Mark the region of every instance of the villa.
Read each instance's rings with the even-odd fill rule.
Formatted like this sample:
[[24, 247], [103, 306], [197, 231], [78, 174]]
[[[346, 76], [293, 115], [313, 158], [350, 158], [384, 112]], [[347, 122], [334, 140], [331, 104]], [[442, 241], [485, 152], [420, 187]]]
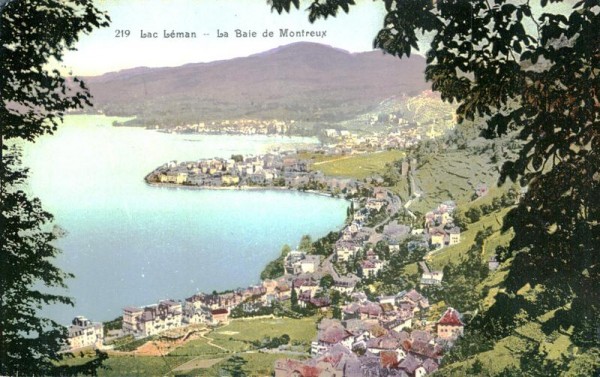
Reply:
[[131, 334], [135, 336], [146, 337], [157, 334], [164, 331], [182, 327], [183, 318], [182, 307], [181, 303], [170, 300], [165, 300], [153, 305], [147, 306], [143, 308], [131, 307], [124, 308], [123, 313], [123, 320], [122, 329], [125, 334]]
[[68, 329], [68, 342], [69, 350], [73, 350], [85, 347], [100, 347], [102, 344], [104, 336], [102, 323], [93, 323], [83, 316], [76, 316], [73, 320]]

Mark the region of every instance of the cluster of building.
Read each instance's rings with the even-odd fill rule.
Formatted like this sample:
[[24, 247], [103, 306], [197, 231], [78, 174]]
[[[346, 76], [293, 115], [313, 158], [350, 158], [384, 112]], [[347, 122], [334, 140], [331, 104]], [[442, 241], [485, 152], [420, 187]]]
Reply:
[[376, 302], [369, 301], [363, 293], [352, 294], [351, 301], [344, 307], [342, 320], [324, 319], [319, 323], [317, 339], [311, 343], [311, 358], [304, 361], [289, 359], [279, 359], [274, 363], [275, 377], [346, 376], [387, 376], [422, 377], [437, 370], [444, 354], [463, 333], [464, 325], [459, 312], [449, 307], [436, 322], [429, 322], [423, 319], [428, 315], [429, 301], [415, 290], [391, 296], [379, 297]]
[[237, 120], [231, 120], [213, 121], [208, 123], [202, 122], [177, 126], [164, 131], [164, 132], [179, 133], [221, 134], [248, 135], [285, 135], [290, 134], [295, 121], [293, 120], [289, 121], [273, 119], [269, 120], [247, 119], [239, 119]]
[[157, 304], [141, 307], [130, 306], [123, 309], [122, 331], [124, 335], [132, 335], [139, 338], [151, 336], [165, 331], [179, 328], [194, 324], [216, 325], [228, 322], [231, 309], [251, 300], [266, 299], [267, 288], [260, 285], [217, 294], [209, 294], [199, 293], [187, 298], [181, 302], [170, 300], [161, 301]]
[[417, 144], [424, 139], [437, 137], [444, 134], [434, 130], [434, 124], [425, 126], [415, 123], [411, 123], [401, 120], [401, 123], [387, 132], [377, 132], [367, 135], [362, 135], [346, 130], [326, 129], [322, 131], [327, 143], [324, 149], [330, 153], [335, 154], [347, 154], [353, 151], [375, 151], [402, 148], [408, 148]]
[[301, 159], [291, 152], [278, 152], [255, 156], [234, 156], [229, 159], [220, 158], [204, 159], [192, 162], [182, 162], [172, 161], [156, 169], [146, 177], [147, 182], [197, 186], [208, 188], [215, 187], [249, 187], [253, 186], [266, 187], [281, 187], [336, 192], [344, 192], [351, 195], [357, 193], [360, 182], [353, 179], [334, 178], [326, 177], [322, 172], [309, 170], [309, 161]]
[[461, 229], [455, 225], [452, 215], [456, 208], [456, 204], [452, 201], [446, 201], [438, 206], [438, 208], [425, 214], [424, 232], [431, 247], [438, 249], [448, 246], [457, 245], [460, 241]]
[[403, 110], [390, 108], [368, 116], [360, 117], [360, 122], [354, 125], [363, 130], [369, 130], [375, 127], [386, 127], [384, 132], [370, 132], [366, 135], [361, 135], [347, 130], [330, 128], [321, 130], [329, 149], [338, 153], [355, 150], [373, 151], [394, 148], [407, 148], [417, 144], [423, 140], [432, 139], [442, 136], [449, 130], [454, 128], [457, 122], [455, 116], [450, 108], [440, 109], [446, 106], [434, 93], [426, 92], [419, 96], [406, 100], [407, 109]]
[[321, 263], [321, 257], [318, 255], [310, 255], [298, 250], [293, 250], [286, 255], [284, 259], [284, 270], [286, 274], [298, 275], [305, 274], [313, 273], [317, 271]]

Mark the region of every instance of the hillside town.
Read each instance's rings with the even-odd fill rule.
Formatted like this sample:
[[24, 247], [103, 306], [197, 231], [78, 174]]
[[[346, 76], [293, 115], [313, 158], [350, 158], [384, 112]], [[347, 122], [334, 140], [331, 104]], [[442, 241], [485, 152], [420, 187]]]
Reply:
[[239, 119], [237, 120], [227, 120], [207, 122], [201, 122], [177, 126], [167, 129], [156, 127], [160, 132], [175, 133], [190, 133], [203, 134], [220, 135], [224, 134], [231, 135], [289, 135], [295, 122], [294, 120], [289, 121], [273, 119], [269, 120], [245, 119]]
[[185, 134], [232, 135], [244, 135], [317, 136], [328, 150], [334, 153], [348, 153], [384, 150], [390, 148], [407, 148], [415, 145], [423, 140], [434, 139], [453, 129], [456, 123], [453, 106], [441, 101], [438, 94], [426, 89], [417, 96], [394, 98], [384, 101], [375, 109], [350, 120], [307, 125], [292, 119], [262, 119], [244, 118], [190, 123], [166, 127], [157, 124], [153, 127], [160, 132]]
[[[409, 257], [420, 258], [421, 276], [418, 287], [441, 286], [444, 272], [430, 270], [424, 258], [428, 254], [460, 242], [460, 228], [454, 225], [452, 216], [457, 206], [450, 200], [426, 214], [424, 224], [405, 224], [399, 221], [399, 214], [406, 210], [398, 196], [385, 188], [353, 179], [330, 178], [310, 169], [309, 162], [298, 158], [296, 154], [286, 152], [254, 156], [233, 156], [229, 159], [216, 158], [191, 162], [171, 162], [160, 167], [146, 177], [149, 183], [188, 186], [192, 185], [202, 188], [254, 186], [268, 188], [307, 190], [322, 194], [342, 196], [349, 200], [348, 217], [343, 229], [315, 243], [290, 250], [278, 260], [270, 276], [254, 286], [221, 293], [197, 293], [180, 301], [171, 299], [142, 307], [128, 306], [124, 308], [120, 329], [111, 333], [112, 338], [127, 336], [141, 339], [195, 325], [217, 327], [228, 323], [233, 318], [250, 317], [258, 315], [295, 316], [318, 312], [324, 317], [318, 325], [318, 335], [310, 347], [310, 359], [303, 361], [282, 358], [274, 364], [275, 376], [318, 375], [325, 373], [343, 376], [423, 376], [437, 369], [444, 353], [463, 332], [464, 324], [458, 310], [449, 307], [436, 321], [431, 319], [429, 299], [414, 288], [391, 295], [373, 295], [367, 284], [382, 276], [388, 267], [391, 256], [399, 253], [401, 246], [409, 250]], [[78, 316], [71, 327], [69, 345], [71, 350], [87, 346], [102, 347], [101, 326]], [[416, 161], [405, 161], [402, 174], [409, 174]], [[322, 250], [314, 248], [318, 243]]]

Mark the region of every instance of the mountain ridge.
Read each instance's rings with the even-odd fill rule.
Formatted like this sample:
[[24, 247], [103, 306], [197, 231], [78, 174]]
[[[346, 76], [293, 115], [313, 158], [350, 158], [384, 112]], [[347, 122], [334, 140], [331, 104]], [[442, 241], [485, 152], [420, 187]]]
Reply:
[[137, 67], [90, 77], [84, 77], [94, 98], [95, 107], [109, 115], [138, 116], [133, 125], [149, 125], [174, 126], [182, 123], [246, 117], [263, 118], [299, 119], [309, 121], [319, 121], [350, 117], [371, 108], [382, 100], [403, 93], [416, 94], [429, 87], [424, 78], [425, 59], [419, 56], [401, 60], [378, 51], [355, 53], [316, 43], [297, 42], [245, 57], [202, 63], [191, 63], [176, 67]]

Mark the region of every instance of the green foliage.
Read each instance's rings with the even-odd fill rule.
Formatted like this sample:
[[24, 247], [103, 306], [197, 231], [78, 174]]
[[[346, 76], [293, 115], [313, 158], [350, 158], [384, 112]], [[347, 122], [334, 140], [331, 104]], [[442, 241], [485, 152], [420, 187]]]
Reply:
[[454, 345], [444, 357], [443, 361], [443, 365], [448, 365], [456, 362], [463, 361], [476, 354], [493, 349], [493, 344], [488, 335], [477, 330], [472, 329], [468, 327], [463, 337], [458, 338]]
[[567, 370], [568, 366], [563, 360], [553, 360], [548, 358], [548, 353], [539, 346], [530, 344], [525, 352], [520, 356], [519, 363], [520, 364], [519, 368], [506, 368], [496, 376], [503, 376], [501, 377], [516, 376], [534, 377], [557, 376], [562, 375]]
[[[53, 375], [64, 376], [78, 376], [82, 375], [89, 376], [96, 376], [98, 371], [99, 370], [108, 368], [103, 363], [109, 358], [107, 354], [99, 350], [95, 350], [95, 356], [88, 361], [82, 364], [71, 365], [67, 364], [61, 364], [55, 367], [53, 371]], [[64, 356], [60, 357], [64, 359]]]
[[288, 334], [284, 334], [278, 337], [273, 337], [267, 336], [260, 340], [254, 341], [252, 343], [255, 347], [261, 349], [261, 348], [272, 349], [277, 348], [280, 346], [289, 344], [290, 340], [290, 336]]
[[312, 239], [310, 235], [303, 235], [300, 241], [298, 248], [298, 250], [303, 251], [307, 253], [312, 253], [313, 250]]
[[[71, 1], [47, 0], [24, 0], [20, 1], [4, 1], [0, 7], [0, 54], [2, 58], [0, 66], [0, 97], [4, 100], [0, 106], [1, 137], [5, 139], [17, 138], [33, 141], [39, 136], [56, 130], [67, 110], [91, 105], [90, 96], [83, 82], [75, 77], [71, 84], [56, 70], [49, 71], [45, 64], [52, 60], [61, 61], [66, 50], [74, 49], [81, 33], [88, 34], [95, 28], [108, 26], [109, 19], [107, 15], [99, 11], [90, 0]], [[21, 108], [12, 105], [12, 101], [19, 104]]]
[[239, 305], [232, 309], [230, 313], [230, 318], [242, 318], [262, 316], [269, 315], [273, 314], [275, 311], [279, 309], [279, 306], [273, 304], [273, 306], [262, 306], [255, 311], [247, 312], [243, 310], [243, 305]]
[[479, 221], [482, 215], [482, 210], [478, 207], [471, 207], [470, 209], [465, 212], [465, 217], [470, 221], [468, 222], [473, 223]]
[[65, 328], [50, 320], [38, 317], [38, 310], [44, 304], [54, 303], [73, 304], [70, 298], [61, 295], [46, 293], [39, 290], [39, 283], [51, 287], [65, 287], [65, 279], [72, 277], [52, 264], [52, 260], [59, 254], [59, 250], [52, 245], [56, 237], [49, 226], [54, 217], [42, 209], [40, 201], [36, 198], [32, 199], [20, 188], [27, 178], [27, 170], [20, 168], [20, 151], [13, 147], [9, 152], [3, 155], [0, 170], [1, 192], [0, 239], [2, 239], [2, 256], [0, 260], [0, 374], [12, 374], [18, 372], [25, 374], [48, 373], [52, 368], [51, 360], [57, 360], [60, 348], [67, 335]]
[[286, 244], [282, 247], [280, 256], [276, 259], [268, 263], [260, 274], [260, 278], [263, 280], [270, 279], [274, 279], [281, 276], [285, 274], [283, 263], [286, 256], [291, 251], [291, 247]]
[[332, 317], [335, 319], [342, 320], [342, 310], [338, 306], [334, 306], [332, 312]]
[[236, 163], [240, 163], [243, 162], [244, 158], [243, 155], [237, 154], [233, 154], [232, 156], [231, 154], [231, 159], [235, 161]]
[[292, 250], [290, 246], [288, 244], [284, 244], [281, 250], [280, 256], [282, 257], [286, 257], [291, 251]]
[[[420, 35], [427, 35], [428, 43], [426, 77], [445, 100], [458, 103], [459, 120], [489, 117], [483, 135], [490, 138], [511, 133], [519, 142], [518, 155], [502, 165], [501, 184], [508, 178], [528, 186], [528, 192], [505, 219], [505, 229], [515, 231], [506, 258], [513, 258], [503, 289], [509, 307], [518, 308], [533, 318], [542, 310], [556, 309], [561, 320], [550, 324], [546, 331], [573, 328], [572, 340], [579, 346], [590, 347], [600, 345], [600, 292], [600, 254], [596, 251], [600, 240], [600, 210], [596, 202], [600, 194], [600, 144], [599, 53], [597, 41], [600, 37], [600, 12], [595, 1], [576, 1], [568, 14], [558, 14], [547, 8], [548, 0], [542, 0], [540, 8], [532, 8], [530, 2], [515, 2], [479, 0], [466, 2], [384, 0], [387, 14], [373, 45], [401, 58], [417, 48]], [[339, 8], [346, 10], [351, 3], [332, 0], [317, 0], [309, 8], [309, 20], [335, 15]], [[505, 312], [492, 307], [486, 317], [491, 333], [496, 322], [506, 323], [508, 333], [518, 324], [510, 317], [514, 311]], [[272, 7], [279, 12], [290, 9], [290, 0], [272, 0]], [[519, 292], [526, 287], [535, 287], [533, 298], [526, 298]]]
[[339, 232], [329, 232], [326, 236], [319, 239], [313, 243], [313, 253], [318, 255], [322, 255], [326, 257], [333, 254], [333, 248], [335, 244], [339, 237]]
[[403, 272], [404, 268], [409, 265], [423, 260], [428, 250], [421, 247], [417, 247], [412, 250], [409, 250], [408, 244], [417, 238], [411, 236], [404, 240], [399, 246], [400, 251], [390, 253], [388, 247], [385, 243], [381, 242], [375, 245], [375, 250], [381, 257], [380, 253], [387, 257], [389, 253], [388, 264], [383, 268], [376, 280], [382, 283], [379, 289], [379, 293], [384, 294], [394, 294], [401, 290], [414, 287], [410, 281], [410, 277]]
[[293, 311], [297, 311], [299, 310], [298, 303], [298, 298], [296, 290], [294, 286], [292, 285], [290, 296], [291, 308]]
[[248, 364], [246, 360], [239, 356], [233, 356], [226, 360], [226, 361], [221, 367], [222, 375], [226, 376], [237, 377], [243, 377], [248, 375], [243, 371], [244, 364]]
[[126, 343], [120, 344], [114, 348], [116, 349], [114, 350], [127, 352], [129, 351], [133, 351], [135, 350], [144, 344], [150, 341], [152, 341], [156, 339], [156, 337], [148, 337], [150, 338], [145, 338], [134, 340], [131, 341]]
[[103, 323], [103, 327], [104, 335], [107, 336], [109, 330], [118, 330], [122, 328], [122, 316], [120, 316], [111, 321], [108, 321]]
[[388, 245], [386, 241], [382, 240], [377, 242], [374, 248], [374, 251], [381, 260], [388, 260], [390, 257], [390, 250]]
[[370, 227], [372, 227], [381, 223], [387, 219], [388, 215], [386, 210], [387, 206], [383, 206], [380, 210], [376, 212], [372, 212], [369, 216], [368, 220], [365, 226]]
[[394, 186], [399, 183], [403, 179], [400, 173], [401, 163], [401, 159], [392, 163], [387, 163], [385, 166], [385, 170], [383, 174], [383, 178], [386, 186]]
[[342, 301], [341, 293], [339, 291], [335, 290], [331, 290], [330, 292], [330, 296], [331, 304], [334, 306], [339, 306]]
[[334, 284], [334, 280], [332, 276], [329, 274], [327, 274], [320, 279], [320, 283], [319, 286], [324, 289], [326, 290], [330, 288]]
[[432, 292], [432, 297], [436, 300], [442, 300], [447, 304], [455, 308], [459, 308], [463, 311], [475, 310], [479, 308], [482, 297], [481, 292], [472, 288], [479, 285], [489, 274], [489, 270], [486, 262], [481, 255], [482, 246], [486, 238], [494, 232], [490, 228], [478, 232], [475, 238], [475, 243], [467, 252], [464, 258], [448, 265], [444, 266], [444, 277], [441, 289]]
[[459, 209], [457, 209], [453, 215], [454, 224], [459, 227], [463, 231], [467, 229], [467, 220], [468, 222], [466, 215]]
[[[65, 50], [73, 49], [81, 33], [90, 33], [94, 28], [108, 26], [108, 17], [97, 9], [90, 0], [67, 1], [49, 0], [23, 0], [19, 1], [3, 1], [0, 5], [0, 116], [0, 191], [1, 195], [0, 234], [1, 244], [0, 267], [0, 375], [38, 375], [51, 374], [60, 349], [67, 335], [66, 329], [55, 322], [39, 316], [39, 311], [47, 304], [73, 304], [69, 298], [58, 294], [44, 292], [43, 288], [65, 287], [65, 280], [72, 276], [56, 267], [52, 262], [59, 252], [52, 244], [56, 237], [50, 227], [52, 216], [43, 210], [38, 198], [30, 198], [22, 188], [27, 177], [27, 170], [20, 167], [20, 152], [15, 149], [9, 150], [3, 142], [16, 138], [33, 142], [38, 136], [54, 132], [67, 110], [90, 105], [90, 96], [83, 82], [75, 77], [70, 84], [57, 70], [50, 71], [45, 67], [50, 60], [61, 61]], [[90, 364], [90, 373], [98, 365]]]

